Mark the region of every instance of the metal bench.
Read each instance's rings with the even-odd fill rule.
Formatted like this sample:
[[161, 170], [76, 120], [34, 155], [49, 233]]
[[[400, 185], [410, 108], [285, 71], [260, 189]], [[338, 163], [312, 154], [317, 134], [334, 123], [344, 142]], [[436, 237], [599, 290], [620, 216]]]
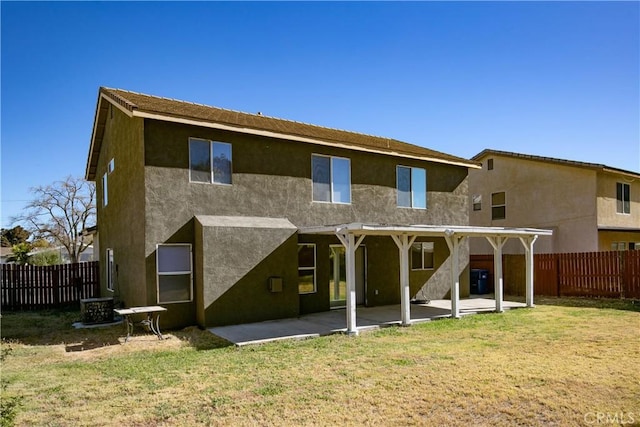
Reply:
[[124, 342], [127, 342], [132, 334], [134, 325], [131, 316], [139, 314], [146, 314], [146, 318], [140, 322], [145, 328], [155, 335], [161, 340], [163, 339], [159, 326], [159, 321], [160, 313], [167, 311], [166, 308], [158, 306], [143, 306], [139, 307], [134, 307], [123, 309], [114, 309], [114, 312], [123, 317], [125, 326], [127, 330], [127, 335]]

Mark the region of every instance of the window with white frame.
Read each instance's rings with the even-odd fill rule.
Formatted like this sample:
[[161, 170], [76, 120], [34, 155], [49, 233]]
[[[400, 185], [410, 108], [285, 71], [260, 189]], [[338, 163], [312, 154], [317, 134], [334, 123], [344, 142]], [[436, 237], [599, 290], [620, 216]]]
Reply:
[[472, 201], [473, 211], [480, 211], [482, 208], [482, 195], [473, 195], [472, 197]]
[[434, 242], [416, 242], [412, 244], [411, 251], [411, 266], [412, 270], [428, 270], [434, 268]]
[[409, 167], [397, 165], [397, 205], [400, 207], [405, 207], [425, 209], [427, 206], [427, 183], [426, 170], [422, 168]]
[[492, 193], [491, 199], [492, 205], [492, 220], [500, 220], [506, 218], [506, 192], [499, 192], [497, 193]]
[[313, 186], [312, 190], [313, 196], [313, 201], [347, 204], [351, 202], [351, 196], [350, 163], [350, 159], [346, 158], [321, 155], [314, 155], [312, 157], [312, 178]]
[[616, 185], [616, 209], [617, 213], [630, 214], [630, 185], [626, 183], [622, 183], [618, 182]]
[[106, 271], [107, 279], [107, 290], [114, 292], [114, 285], [115, 271], [114, 256], [113, 249], [109, 248], [106, 251], [106, 257], [107, 267]]
[[304, 294], [315, 293], [317, 289], [316, 286], [316, 248], [315, 244], [304, 243], [306, 244], [298, 244], [298, 282], [299, 294]]
[[114, 171], [115, 167], [115, 163], [113, 157], [109, 162], [107, 166], [107, 171], [103, 176], [102, 181], [103, 203], [103, 207], [106, 207], [108, 204], [108, 176]]
[[157, 303], [163, 303], [190, 302], [193, 298], [192, 273], [191, 244], [159, 244], [156, 248], [157, 282]]
[[189, 138], [190, 167], [190, 181], [203, 183], [232, 184], [232, 149], [231, 144], [223, 142], [213, 141], [195, 138]]
[[108, 177], [107, 179], [108, 174], [106, 173], [105, 173], [102, 178], [103, 207], [106, 207], [108, 204]]

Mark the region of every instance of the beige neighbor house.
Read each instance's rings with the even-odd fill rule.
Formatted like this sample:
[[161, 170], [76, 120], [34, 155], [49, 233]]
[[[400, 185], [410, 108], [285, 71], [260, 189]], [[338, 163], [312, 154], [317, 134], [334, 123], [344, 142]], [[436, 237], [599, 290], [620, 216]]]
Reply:
[[[536, 253], [558, 253], [621, 250], [640, 250], [640, 173], [597, 164], [551, 158], [486, 149], [472, 158], [482, 163], [482, 169], [469, 169], [470, 224], [476, 226], [490, 226], [517, 227], [522, 225], [553, 230], [553, 236], [541, 236], [536, 243]], [[472, 254], [492, 254], [492, 249], [485, 241], [475, 240], [470, 242]], [[519, 253], [520, 247], [510, 242], [505, 248], [505, 253]]]

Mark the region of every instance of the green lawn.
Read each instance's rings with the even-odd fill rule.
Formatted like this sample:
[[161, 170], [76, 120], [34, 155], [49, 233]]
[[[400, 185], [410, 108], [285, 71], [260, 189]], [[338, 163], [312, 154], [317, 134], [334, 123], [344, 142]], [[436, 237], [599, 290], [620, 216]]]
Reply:
[[79, 312], [2, 313], [2, 380], [6, 387], [2, 394], [4, 408], [15, 397], [16, 407], [15, 425], [77, 426], [234, 425], [376, 425], [388, 426], [423, 425], [593, 425], [599, 413], [626, 425], [640, 425], [640, 306], [625, 301], [566, 299], [537, 299], [537, 308], [512, 310], [501, 314], [485, 314], [430, 322], [406, 328], [392, 327], [350, 338], [342, 335], [237, 348], [195, 327], [168, 333], [164, 342], [140, 333], [127, 344], [121, 344], [122, 326], [98, 330], [75, 330], [69, 325], [79, 317]]

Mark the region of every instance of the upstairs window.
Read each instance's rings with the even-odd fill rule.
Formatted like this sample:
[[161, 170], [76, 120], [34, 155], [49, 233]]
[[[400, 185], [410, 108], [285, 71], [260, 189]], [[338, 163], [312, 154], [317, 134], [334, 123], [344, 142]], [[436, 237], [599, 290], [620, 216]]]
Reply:
[[501, 220], [506, 218], [506, 196], [505, 192], [499, 192], [497, 193], [492, 193], [492, 220]]
[[227, 143], [207, 140], [194, 138], [189, 138], [190, 162], [190, 181], [204, 183], [231, 184], [232, 170], [232, 153], [231, 144]]
[[473, 195], [472, 198], [473, 211], [480, 211], [482, 208], [482, 195]]
[[318, 155], [312, 155], [312, 178], [313, 186], [312, 190], [313, 196], [313, 201], [347, 204], [351, 202], [350, 185], [350, 160], [346, 158]]
[[108, 204], [108, 177], [115, 169], [115, 164], [114, 159], [111, 159], [107, 166], [107, 171], [103, 176], [102, 181], [103, 203], [103, 207], [106, 207]]
[[408, 207], [413, 208], [426, 209], [427, 205], [427, 185], [426, 170], [422, 168], [409, 167], [401, 166], [397, 166], [397, 205], [400, 207]]
[[487, 160], [487, 169], [489, 170], [493, 170], [494, 168], [494, 160], [495, 159], [491, 158]]
[[193, 299], [192, 274], [191, 249], [191, 244], [159, 244], [156, 248], [157, 286], [157, 302], [160, 304], [164, 303], [189, 302]]
[[630, 185], [626, 183], [617, 183], [616, 188], [616, 203], [617, 201], [616, 208], [617, 213], [626, 214], [630, 214]]

